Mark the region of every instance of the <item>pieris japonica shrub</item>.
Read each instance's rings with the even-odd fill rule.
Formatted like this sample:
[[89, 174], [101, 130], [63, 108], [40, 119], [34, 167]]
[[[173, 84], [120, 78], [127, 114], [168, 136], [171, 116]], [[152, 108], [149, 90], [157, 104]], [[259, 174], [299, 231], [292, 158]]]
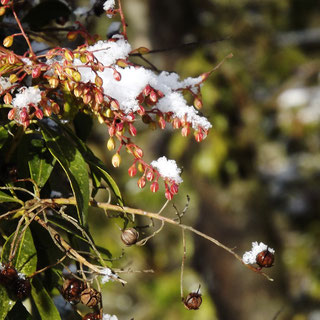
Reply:
[[[143, 245], [148, 239], [141, 239], [134, 215], [143, 215], [196, 233], [228, 251], [249, 268], [260, 273], [263, 267], [272, 267], [274, 260], [274, 250], [261, 243], [253, 243], [252, 251], [246, 252], [243, 259], [216, 240], [192, 228], [181, 223], [182, 214], [175, 220], [150, 212], [126, 207], [119, 188], [106, 166], [89, 148], [84, 137], [74, 130], [76, 118], [81, 114], [87, 119], [97, 119], [100, 124], [108, 129], [106, 148], [110, 151], [110, 162], [114, 168], [126, 166], [130, 177], [138, 176], [137, 188], [150, 188], [151, 193], [158, 192], [159, 184], [164, 183], [164, 200], [170, 201], [177, 195], [182, 182], [181, 171], [176, 162], [163, 156], [149, 163], [144, 160], [144, 154], [149, 150], [144, 150], [134, 142], [142, 124], [151, 130], [162, 130], [169, 126], [174, 130], [180, 130], [183, 137], [193, 136], [198, 143], [204, 140], [212, 126], [208, 120], [198, 112], [202, 105], [200, 88], [213, 70], [194, 78], [181, 79], [177, 73], [157, 72], [132, 62], [131, 55], [142, 56], [150, 53], [146, 47], [132, 48], [127, 36], [125, 17], [120, 2], [109, 0], [101, 6], [107, 18], [120, 17], [122, 28], [106, 40], [90, 35], [79, 21], [71, 28], [62, 29], [69, 41], [77, 40], [77, 45], [65, 47], [52, 46], [43, 52], [37, 52], [31, 38], [32, 33], [21, 21], [19, 6], [12, 0], [1, 0], [0, 15], [13, 22], [18, 31], [5, 36], [0, 51], [0, 75], [1, 119], [0, 136], [1, 160], [1, 187], [0, 196], [2, 249], [0, 271], [0, 293], [2, 304], [0, 312], [0, 319], [5, 319], [9, 313], [29, 313], [20, 301], [31, 298], [42, 319], [61, 319], [52, 298], [59, 294], [74, 306], [78, 304], [86, 306], [87, 313], [77, 310], [83, 319], [118, 319], [104, 311], [100, 285], [113, 280], [123, 285], [127, 282], [112, 266], [112, 261], [106, 259], [106, 250], [97, 247], [88, 227], [88, 206], [96, 207], [114, 212], [114, 217], [124, 220], [120, 239], [126, 246]], [[187, 310], [196, 310], [201, 306], [202, 298], [199, 290], [187, 294], [185, 299], [181, 290], [182, 300]], [[99, 203], [94, 200], [98, 189], [104, 187], [104, 182], [113, 195], [108, 203]], [[18, 54], [14, 44], [18, 39], [24, 41], [27, 48], [23, 54]], [[131, 156], [130, 163], [122, 163], [122, 155], [126, 150]], [[192, 97], [193, 106], [187, 104], [186, 96]], [[53, 283], [47, 283], [48, 275], [55, 276]], [[42, 247], [49, 243], [45, 254]]]

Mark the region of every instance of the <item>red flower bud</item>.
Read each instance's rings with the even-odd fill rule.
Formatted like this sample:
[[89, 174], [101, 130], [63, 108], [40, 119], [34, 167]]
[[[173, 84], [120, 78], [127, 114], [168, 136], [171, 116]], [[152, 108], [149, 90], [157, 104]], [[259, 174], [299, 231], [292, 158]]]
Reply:
[[12, 100], [12, 98], [11, 94], [7, 92], [4, 97], [3, 99], [4, 99], [5, 104], [11, 104]]
[[198, 130], [200, 131], [195, 131], [194, 136], [195, 136], [195, 140], [198, 142], [201, 142], [203, 139], [203, 133], [201, 129]]
[[169, 201], [172, 200], [173, 196], [173, 194], [167, 189], [165, 192], [165, 196]]
[[147, 85], [143, 90], [143, 92], [142, 92], [144, 96], [148, 96], [150, 93], [152, 89], [150, 85]]
[[129, 132], [132, 136], [136, 136], [137, 132], [137, 130], [130, 122], [129, 125]]
[[40, 76], [41, 72], [41, 66], [35, 66], [37, 67], [33, 68], [32, 73], [32, 78], [38, 78]]
[[137, 183], [139, 188], [141, 188], [141, 189], [145, 187], [146, 183], [146, 181], [144, 177], [141, 177], [138, 181]]
[[170, 188], [170, 190], [173, 195], [178, 193], [179, 186], [177, 185], [179, 184], [173, 183]]
[[136, 175], [137, 171], [135, 164], [133, 164], [133, 165], [129, 167], [128, 172], [128, 173], [130, 177], [134, 177]]
[[175, 129], [179, 129], [181, 126], [181, 122], [179, 118], [174, 118], [172, 122], [172, 127]]
[[158, 191], [159, 187], [158, 181], [157, 183], [156, 181], [154, 182], [150, 185], [150, 190], [155, 193], [156, 192]]
[[15, 116], [15, 113], [16, 109], [14, 108], [10, 110], [8, 114], [8, 118], [9, 120], [13, 120]]
[[185, 125], [181, 130], [181, 133], [183, 137], [187, 137], [190, 133], [190, 129], [189, 125]]
[[166, 125], [165, 119], [161, 116], [158, 121], [159, 126], [161, 129], [165, 129]]
[[28, 117], [28, 114], [26, 108], [24, 107], [20, 113], [20, 120], [22, 123], [26, 121]]
[[149, 97], [150, 101], [155, 104], [158, 100], [158, 97], [155, 91], [153, 90], [151, 90]]
[[113, 137], [115, 135], [116, 131], [116, 130], [115, 126], [110, 126], [108, 130], [110, 138], [111, 137]]
[[35, 113], [35, 116], [39, 119], [41, 120], [43, 118], [43, 114], [42, 110], [38, 109], [37, 109]]
[[116, 81], [120, 81], [121, 79], [121, 74], [115, 70], [114, 69], [113, 76]]
[[154, 178], [154, 172], [152, 170], [148, 170], [147, 175], [146, 173], [146, 177], [148, 181], [152, 181]]

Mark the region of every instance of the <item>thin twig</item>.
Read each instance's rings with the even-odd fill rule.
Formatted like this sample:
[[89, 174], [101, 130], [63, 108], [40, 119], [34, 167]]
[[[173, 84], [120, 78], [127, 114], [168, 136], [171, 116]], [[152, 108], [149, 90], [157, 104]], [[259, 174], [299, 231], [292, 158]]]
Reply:
[[181, 265], [180, 285], [181, 296], [182, 302], [184, 299], [183, 286], [183, 282], [184, 266], [186, 258], [186, 249], [185, 232], [183, 228], [182, 230], [182, 235], [183, 251], [183, 255]]

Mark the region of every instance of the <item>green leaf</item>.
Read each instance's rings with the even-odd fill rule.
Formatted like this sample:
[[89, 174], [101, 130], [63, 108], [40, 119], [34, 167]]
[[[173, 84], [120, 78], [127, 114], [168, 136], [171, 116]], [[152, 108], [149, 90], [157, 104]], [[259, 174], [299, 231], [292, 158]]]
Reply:
[[12, 128], [15, 124], [14, 120], [13, 122], [12, 120], [10, 123], [4, 126], [0, 126], [0, 150], [6, 142], [8, 138], [10, 138], [9, 134], [9, 130], [12, 130]]
[[82, 141], [75, 135], [71, 129], [66, 126], [62, 126], [57, 120], [56, 124], [60, 126], [62, 130], [63, 130], [73, 139], [86, 162], [89, 164], [90, 168], [94, 175], [94, 179], [95, 179], [97, 183], [100, 177], [107, 183], [114, 194], [117, 198], [119, 204], [123, 206], [123, 201], [122, 196], [120, 190], [118, 186], [114, 180], [108, 172], [106, 167], [101, 160], [96, 157], [86, 144]]
[[71, 185], [72, 190], [77, 202], [77, 206], [78, 218], [81, 225], [86, 226], [87, 224], [87, 217], [89, 201], [89, 179], [86, 164], [80, 152], [59, 130], [52, 130], [56, 128], [51, 125], [51, 129], [44, 121], [38, 122], [42, 130], [42, 133], [49, 150], [59, 163], [65, 172]]
[[[17, 271], [22, 273], [27, 276], [30, 275], [36, 271], [37, 261], [37, 253], [34, 244], [31, 232], [29, 228], [27, 228], [22, 235], [21, 230], [16, 239], [16, 241], [21, 238], [15, 255], [12, 261], [13, 265], [17, 270]], [[3, 247], [1, 258], [2, 263], [6, 264], [8, 262], [11, 248], [11, 244], [13, 240], [15, 232], [9, 236]]]
[[50, 296], [39, 280], [35, 277], [32, 282], [32, 286], [31, 295], [34, 302], [42, 319], [45, 320], [61, 320], [61, 318], [57, 309], [53, 302], [52, 298]]
[[22, 201], [7, 194], [1, 191], [0, 192], [0, 203], [5, 202], [17, 202], [23, 205], [23, 201]]
[[13, 309], [11, 311], [7, 316], [6, 320], [32, 320], [32, 316], [30, 314], [26, 309], [22, 303], [18, 301], [15, 305]]
[[4, 320], [6, 317], [8, 313], [14, 306], [16, 302], [16, 301], [11, 300], [8, 295], [7, 291], [1, 284], [0, 289], [0, 320]]
[[29, 170], [31, 179], [33, 179], [36, 183], [40, 189], [44, 186], [47, 180], [48, 180], [53, 169], [54, 168], [55, 160], [52, 156], [48, 151], [48, 150], [44, 148], [40, 145], [37, 146], [35, 143], [38, 139], [31, 140], [31, 146], [30, 150], [29, 155], [32, 155], [32, 159], [28, 161]]

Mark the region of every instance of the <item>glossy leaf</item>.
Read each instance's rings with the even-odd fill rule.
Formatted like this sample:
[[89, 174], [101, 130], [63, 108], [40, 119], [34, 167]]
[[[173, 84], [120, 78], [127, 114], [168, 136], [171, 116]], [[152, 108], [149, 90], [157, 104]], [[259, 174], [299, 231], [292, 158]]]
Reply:
[[42, 319], [49, 320], [61, 320], [61, 318], [59, 313], [52, 299], [40, 281], [35, 277], [32, 282], [32, 286], [31, 295], [33, 300]]
[[0, 203], [3, 202], [17, 202], [22, 204], [24, 203], [20, 200], [11, 196], [4, 192], [0, 191]]
[[[32, 236], [31, 232], [28, 227], [23, 233], [22, 235], [20, 231], [17, 237], [16, 241], [21, 238], [20, 242], [16, 251], [16, 253], [12, 261], [13, 265], [17, 270], [17, 271], [22, 273], [27, 276], [30, 275], [36, 271], [37, 261], [37, 255]], [[2, 263], [5, 264], [8, 262], [10, 253], [11, 245], [14, 237], [14, 233], [10, 235], [10, 236], [5, 243], [3, 247], [1, 258]]]
[[4, 126], [0, 126], [0, 150], [6, 142], [8, 138], [10, 138], [9, 134], [9, 130], [13, 130], [12, 129], [16, 122], [12, 121], [10, 123]]
[[[94, 175], [95, 182], [98, 183], [100, 177], [107, 183], [114, 194], [117, 198], [119, 204], [123, 206], [123, 201], [122, 196], [120, 190], [118, 186], [114, 180], [108, 172], [106, 167], [101, 160], [96, 157], [93, 153], [87, 146], [87, 145], [80, 140], [73, 132], [73, 131], [66, 126], [61, 127], [61, 129], [68, 133], [68, 134], [73, 140], [77, 146], [83, 157], [88, 164], [89, 164], [90, 168]], [[60, 124], [56, 121], [57, 125]]]
[[79, 222], [85, 226], [87, 223], [87, 216], [89, 200], [89, 181], [86, 163], [78, 149], [58, 130], [53, 126], [49, 127], [44, 121], [39, 123], [42, 130], [42, 133], [47, 145], [48, 149], [64, 170], [70, 183], [72, 190], [77, 202], [77, 209]]
[[7, 290], [2, 286], [0, 286], [0, 320], [4, 320], [6, 317], [8, 313], [14, 306], [16, 302], [10, 299], [7, 293]]

